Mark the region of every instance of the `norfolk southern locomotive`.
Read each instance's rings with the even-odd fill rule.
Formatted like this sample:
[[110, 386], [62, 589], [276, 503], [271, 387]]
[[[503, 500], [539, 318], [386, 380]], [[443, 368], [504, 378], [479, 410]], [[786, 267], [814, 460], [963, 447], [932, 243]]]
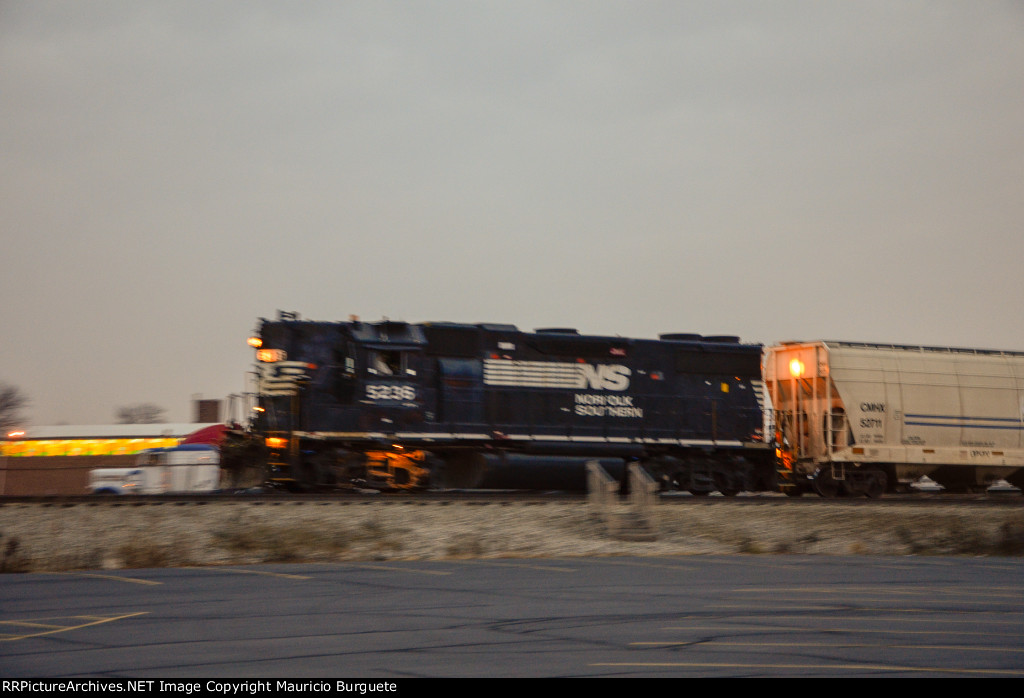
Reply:
[[250, 434], [260, 447], [271, 481], [292, 488], [358, 485], [387, 488], [515, 486], [527, 476], [547, 486], [583, 487], [582, 463], [595, 457], [612, 466], [631, 460], [639, 461], [668, 488], [703, 494], [777, 489], [774, 451], [763, 435], [762, 345], [741, 344], [737, 337], [666, 334], [655, 340], [581, 335], [570, 329], [550, 329], [529, 333], [505, 324], [304, 321], [283, 312], [276, 321], [263, 320], [250, 342], [257, 350], [258, 403]]

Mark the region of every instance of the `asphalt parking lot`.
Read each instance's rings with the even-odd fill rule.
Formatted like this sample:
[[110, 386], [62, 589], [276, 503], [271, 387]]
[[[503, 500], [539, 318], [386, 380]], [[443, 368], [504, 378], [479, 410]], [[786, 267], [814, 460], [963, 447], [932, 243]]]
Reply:
[[334, 677], [821, 676], [1024, 676], [1024, 560], [1007, 558], [892, 558], [801, 556], [692, 556], [684, 557], [521, 559], [426, 562], [352, 563], [0, 575], [0, 672], [6, 677]]

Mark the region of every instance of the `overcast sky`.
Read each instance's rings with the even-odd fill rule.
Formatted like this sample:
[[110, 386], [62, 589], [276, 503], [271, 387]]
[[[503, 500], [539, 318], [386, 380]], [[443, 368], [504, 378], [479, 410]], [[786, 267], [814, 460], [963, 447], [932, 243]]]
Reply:
[[665, 332], [735, 334], [752, 343], [825, 338], [1024, 350], [1024, 1], [617, 1], [605, 0], [222, 2], [207, 0], [0, 0], [0, 260], [0, 381], [19, 386], [32, 401], [27, 414], [32, 425], [111, 423], [117, 406], [148, 401], [166, 408], [169, 421], [189, 421], [191, 395], [215, 398], [242, 391], [252, 356], [244, 341], [259, 320], [285, 308], [313, 319], [504, 322], [526, 329], [566, 325], [587, 333], [650, 337]]

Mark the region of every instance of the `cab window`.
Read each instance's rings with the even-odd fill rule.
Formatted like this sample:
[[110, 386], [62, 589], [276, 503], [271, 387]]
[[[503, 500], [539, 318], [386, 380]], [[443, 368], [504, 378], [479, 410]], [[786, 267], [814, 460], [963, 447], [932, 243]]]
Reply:
[[369, 357], [369, 362], [368, 371], [370, 374], [383, 376], [397, 376], [403, 374], [403, 368], [402, 353], [398, 351], [390, 351], [382, 350], [380, 351], [371, 351]]

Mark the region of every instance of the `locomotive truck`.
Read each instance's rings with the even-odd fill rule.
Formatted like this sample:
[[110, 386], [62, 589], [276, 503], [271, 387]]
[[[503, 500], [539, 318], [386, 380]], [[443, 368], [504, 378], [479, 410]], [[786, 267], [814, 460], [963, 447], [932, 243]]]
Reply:
[[629, 461], [639, 462], [667, 488], [703, 495], [717, 490], [725, 494], [778, 489], [774, 446], [765, 436], [761, 344], [742, 344], [737, 337], [663, 333], [657, 340], [583, 335], [572, 329], [556, 328], [526, 332], [507, 324], [306, 321], [289, 312], [273, 320], [262, 319], [250, 343], [256, 349], [257, 407], [251, 427], [225, 447], [225, 461], [243, 451], [264, 461], [269, 481], [291, 489], [354, 486], [399, 489], [500, 486], [505, 475], [513, 487], [527, 474], [553, 488], [583, 487], [583, 462], [597, 457], [612, 471]]

